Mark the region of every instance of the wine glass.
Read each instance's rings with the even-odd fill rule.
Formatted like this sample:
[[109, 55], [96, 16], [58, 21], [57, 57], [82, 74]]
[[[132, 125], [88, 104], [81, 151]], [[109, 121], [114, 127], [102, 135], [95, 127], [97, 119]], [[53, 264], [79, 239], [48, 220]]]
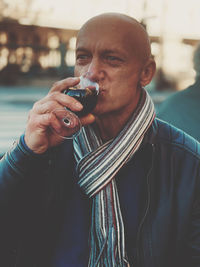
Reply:
[[59, 108], [52, 111], [52, 112], [56, 117], [59, 121], [61, 126], [61, 129], [58, 133], [53, 127], [53, 130], [56, 134], [65, 139], [72, 139], [78, 135], [81, 131], [82, 126], [79, 117], [81, 117], [88, 114], [89, 113], [94, 109], [96, 105], [99, 92], [99, 84], [90, 80], [90, 75], [92, 75], [88, 72], [84, 75], [80, 76], [80, 83], [74, 87], [70, 87], [63, 92], [63, 93], [75, 98], [76, 99], [83, 105], [83, 109], [81, 111], [77, 112], [73, 112], [67, 108]]

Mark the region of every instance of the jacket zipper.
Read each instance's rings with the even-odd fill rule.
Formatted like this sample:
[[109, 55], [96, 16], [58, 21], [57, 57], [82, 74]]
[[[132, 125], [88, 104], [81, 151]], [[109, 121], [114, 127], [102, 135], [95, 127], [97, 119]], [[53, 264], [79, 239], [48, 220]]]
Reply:
[[[137, 266], [140, 267], [141, 258], [140, 257], [141, 253], [139, 249], [140, 241], [140, 236], [144, 222], [147, 216], [149, 210], [151, 197], [150, 186], [150, 176], [153, 168], [154, 162], [154, 157], [155, 147], [153, 143], [152, 146], [152, 157], [151, 166], [149, 171], [147, 175], [147, 202], [145, 212], [143, 217], [139, 225], [138, 230], [136, 243], [137, 245], [136, 254], [136, 258]], [[141, 248], [142, 250], [142, 247]]]

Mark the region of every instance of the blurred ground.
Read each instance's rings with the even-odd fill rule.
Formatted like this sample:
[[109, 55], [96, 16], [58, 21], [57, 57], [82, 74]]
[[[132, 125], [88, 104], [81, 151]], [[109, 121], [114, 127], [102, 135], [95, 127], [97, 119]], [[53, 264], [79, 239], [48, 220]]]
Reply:
[[[46, 95], [49, 89], [48, 87], [24, 86], [0, 86], [0, 156], [11, 147], [14, 141], [17, 140], [24, 131], [29, 110], [30, 110], [34, 102]], [[148, 90], [153, 99], [156, 109], [160, 103], [172, 92], [170, 91], [164, 91]]]
[[19, 138], [19, 137], [24, 131], [27, 118], [28, 112], [31, 108], [34, 102], [43, 97], [48, 92], [49, 88], [31, 87], [6, 87], [0, 86], [0, 155], [2, 154], [10, 148], [15, 140]]

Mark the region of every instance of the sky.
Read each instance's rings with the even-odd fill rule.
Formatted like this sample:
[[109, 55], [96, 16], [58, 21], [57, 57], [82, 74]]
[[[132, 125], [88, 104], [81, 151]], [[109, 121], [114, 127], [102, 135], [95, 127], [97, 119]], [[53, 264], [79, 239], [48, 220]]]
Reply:
[[[33, 0], [30, 12], [41, 10], [40, 15], [37, 20], [37, 23], [44, 26], [48, 26], [66, 28], [79, 29], [84, 22], [95, 15], [105, 12], [121, 12], [132, 16], [139, 20], [143, 17], [145, 17], [148, 24], [148, 32], [153, 35], [158, 35], [162, 32], [171, 35], [178, 35], [193, 38], [200, 38], [200, 0], [55, 0], [48, 0], [47, 2], [44, 0]], [[7, 0], [13, 3], [16, 2], [20, 4], [20, 0]], [[143, 8], [146, 3], [146, 10]]]

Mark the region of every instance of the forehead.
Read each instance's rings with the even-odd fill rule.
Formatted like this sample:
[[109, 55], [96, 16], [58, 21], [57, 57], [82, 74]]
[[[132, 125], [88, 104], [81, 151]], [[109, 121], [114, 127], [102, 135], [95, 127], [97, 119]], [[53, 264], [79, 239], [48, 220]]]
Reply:
[[103, 16], [98, 16], [88, 21], [81, 29], [77, 37], [77, 49], [82, 48], [89, 49], [90, 51], [94, 51], [102, 49], [118, 50], [122, 51], [129, 57], [133, 56], [139, 60], [143, 61], [147, 60], [151, 53], [150, 44], [148, 36], [146, 32], [142, 26], [136, 20], [126, 16], [107, 15]]
[[125, 28], [121, 25], [117, 26], [116, 24], [106, 24], [102, 22], [102, 24], [96, 23], [88, 25], [81, 30], [78, 36], [77, 41], [76, 50], [83, 49], [88, 49], [90, 50], [97, 49], [101, 50], [102, 49], [118, 51], [126, 51], [130, 53], [131, 52], [129, 51], [133, 49], [134, 35], [131, 36], [132, 40], [132, 42], [129, 41], [130, 37], [130, 33], [129, 33], [128, 29], [123, 29]]

